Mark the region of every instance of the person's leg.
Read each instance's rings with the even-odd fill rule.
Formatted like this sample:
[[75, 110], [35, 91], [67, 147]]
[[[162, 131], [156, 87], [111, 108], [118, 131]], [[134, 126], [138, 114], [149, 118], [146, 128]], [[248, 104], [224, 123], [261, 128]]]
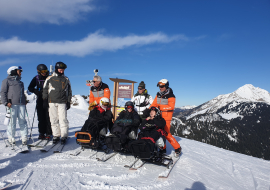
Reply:
[[58, 104], [58, 114], [60, 126], [61, 134], [62, 139], [64, 137], [68, 137], [69, 123], [67, 119], [67, 115], [66, 104]]
[[17, 107], [16, 105], [12, 105], [10, 109], [11, 114], [10, 112], [10, 114], [11, 116], [9, 124], [7, 128], [7, 135], [10, 143], [14, 143], [15, 141], [16, 124], [17, 120], [17, 113], [18, 115]]
[[61, 135], [61, 133], [59, 125], [58, 110], [58, 104], [54, 103], [49, 103], [49, 113], [52, 130], [52, 133], [54, 137], [60, 137]]
[[180, 147], [180, 145], [172, 135], [171, 136], [170, 130], [170, 126], [171, 120], [166, 120], [166, 122], [165, 131], [166, 131], [168, 135], [167, 134], [166, 138], [173, 147], [175, 149], [179, 149]]
[[26, 105], [18, 105], [18, 119], [21, 133], [22, 141], [23, 144], [26, 144], [27, 142], [28, 128], [26, 118], [25, 120]]
[[39, 133], [42, 138], [43, 135], [43, 138], [46, 132], [46, 117], [43, 110], [43, 100], [42, 102], [38, 101], [37, 102], [37, 115], [39, 123], [38, 124]]
[[52, 134], [51, 122], [50, 121], [49, 112], [48, 108], [44, 109], [43, 110], [45, 117], [45, 121], [46, 125], [45, 123], [46, 131], [46, 137], [50, 137]]

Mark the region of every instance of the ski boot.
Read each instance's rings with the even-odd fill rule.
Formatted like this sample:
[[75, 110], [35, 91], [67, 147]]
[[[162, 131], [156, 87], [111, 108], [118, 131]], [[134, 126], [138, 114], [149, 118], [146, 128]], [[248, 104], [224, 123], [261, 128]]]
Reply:
[[60, 137], [53, 137], [53, 144], [57, 144], [60, 140]]
[[166, 155], [166, 148], [163, 149], [159, 151], [161, 155]]
[[28, 141], [27, 137], [23, 137], [22, 140], [22, 145], [27, 145], [27, 141]]
[[61, 140], [61, 144], [65, 144], [67, 140], [67, 137], [62, 137]]
[[44, 138], [44, 139], [49, 141], [51, 139], [51, 135], [46, 135]]
[[39, 134], [39, 135], [38, 139], [42, 139], [41, 140], [45, 139], [45, 135], [43, 134]]
[[179, 157], [181, 153], [181, 147], [175, 150], [175, 157]]

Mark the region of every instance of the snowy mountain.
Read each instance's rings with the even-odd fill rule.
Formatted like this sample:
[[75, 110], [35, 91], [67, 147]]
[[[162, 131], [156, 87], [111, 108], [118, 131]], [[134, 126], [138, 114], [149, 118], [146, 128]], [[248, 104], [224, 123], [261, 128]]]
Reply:
[[[175, 166], [168, 179], [157, 179], [158, 174], [163, 171], [162, 166], [147, 164], [137, 170], [129, 170], [123, 166], [129, 163], [135, 158], [129, 155], [119, 154], [105, 162], [96, 161], [95, 157], [89, 159], [91, 152], [87, 149], [77, 156], [71, 156], [69, 152], [79, 147], [75, 141], [74, 133], [81, 128], [88, 116], [88, 109], [77, 109], [75, 105], [68, 110], [69, 130], [69, 140], [62, 153], [54, 153], [50, 151], [46, 153], [42, 153], [38, 148], [31, 148], [30, 153], [21, 154], [17, 154], [12, 150], [5, 147], [4, 141], [0, 138], [0, 189], [7, 182], [13, 183], [9, 189], [27, 189], [31, 190], [42, 189], [74, 189], [83, 190], [90, 189], [143, 190], [162, 190], [166, 189], [197, 190], [217, 190], [215, 189], [246, 190], [252, 189], [261, 190], [270, 189], [270, 161], [260, 159], [226, 150], [200, 142], [181, 137], [176, 137], [176, 139], [181, 145], [183, 152], [180, 159]], [[5, 108], [2, 104], [0, 107], [0, 132], [6, 139], [6, 126], [3, 125], [5, 114]], [[35, 103], [28, 103], [27, 107], [29, 115], [29, 119], [32, 123], [35, 109]], [[35, 116], [34, 122], [33, 133], [34, 141], [38, 136], [37, 120]], [[20, 143], [20, 138], [19, 127], [17, 126], [16, 138], [18, 146]], [[167, 141], [167, 154], [171, 154], [173, 150], [171, 146]], [[103, 154], [99, 151], [98, 155]]]
[[190, 110], [185, 111], [175, 116], [182, 122], [175, 120], [172, 128], [173, 134], [196, 140], [234, 151], [270, 160], [270, 152], [268, 151], [270, 142], [269, 138], [270, 134], [269, 124], [270, 122], [270, 94], [265, 90], [258, 88], [256, 88], [250, 84], [248, 84], [241, 87], [232, 93], [224, 95], [220, 95], [213, 99], [201, 105]]

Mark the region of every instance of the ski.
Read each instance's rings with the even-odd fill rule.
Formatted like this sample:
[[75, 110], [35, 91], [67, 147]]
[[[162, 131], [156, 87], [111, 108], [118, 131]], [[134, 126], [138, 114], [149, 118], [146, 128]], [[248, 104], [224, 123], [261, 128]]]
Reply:
[[105, 162], [117, 154], [119, 153], [117, 152], [109, 151], [111, 152], [106, 153], [106, 151], [103, 155], [102, 153], [102, 157], [95, 158], [99, 161]]
[[25, 153], [29, 152], [29, 147], [26, 145], [20, 145], [19, 148], [22, 149], [18, 152], [21, 153]]
[[132, 168], [136, 163], [137, 162], [139, 161], [139, 158], [136, 158], [135, 161], [134, 161], [130, 164], [128, 165], [123, 166], [127, 168]]
[[57, 150], [54, 150], [54, 153], [61, 153], [64, 147], [69, 139], [70, 138], [67, 138], [65, 143], [62, 144], [60, 141], [60, 145], [55, 149]]
[[44, 147], [48, 144], [50, 140], [45, 140], [47, 139], [43, 140], [38, 144], [34, 147], [40, 148], [43, 148]]
[[[160, 173], [158, 177], [161, 178], [168, 178], [169, 175], [174, 166], [180, 158], [180, 156], [179, 156], [175, 158], [172, 158], [173, 161], [168, 163], [167, 162], [167, 167], [164, 171]], [[166, 164], [165, 162], [164, 164]]]
[[31, 144], [28, 144], [29, 147], [35, 147], [42, 142], [42, 139], [40, 139], [35, 142]]
[[81, 147], [78, 148], [70, 152], [69, 154], [73, 156], [76, 156], [80, 154], [82, 150]]
[[140, 159], [139, 158], [139, 162], [137, 162], [130, 168], [128, 169], [132, 170], [136, 170], [142, 167], [146, 162], [147, 161], [144, 161]]
[[9, 182], [8, 181], [4, 187], [0, 187], [2, 188], [0, 190], [3, 190], [11, 186], [13, 184]]
[[7, 147], [11, 147], [11, 150], [13, 150], [17, 153], [21, 151], [21, 150], [18, 146], [17, 147], [15, 143], [13, 144], [11, 144], [7, 139], [6, 142], [7, 144], [6, 145]]
[[42, 152], [47, 152], [56, 146], [59, 142], [59, 140], [57, 143], [53, 144], [53, 141], [51, 141], [47, 144], [48, 145], [43, 148], [39, 150]]

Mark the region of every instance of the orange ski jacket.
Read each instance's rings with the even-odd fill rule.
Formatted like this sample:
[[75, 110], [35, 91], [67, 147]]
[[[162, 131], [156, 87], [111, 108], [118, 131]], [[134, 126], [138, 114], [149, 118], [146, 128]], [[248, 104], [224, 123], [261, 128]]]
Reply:
[[176, 99], [171, 88], [169, 88], [167, 89], [163, 93], [159, 92], [158, 92], [151, 106], [149, 107], [155, 106], [153, 107], [158, 107], [162, 113], [162, 117], [166, 120], [171, 120], [173, 115], [173, 112], [175, 107], [175, 103]]
[[96, 101], [98, 105], [99, 103], [100, 99], [104, 97], [108, 98], [109, 100], [110, 98], [110, 92], [109, 88], [107, 84], [101, 82], [100, 86], [98, 87], [92, 86], [90, 92], [89, 100], [89, 104], [90, 104], [95, 101]]

